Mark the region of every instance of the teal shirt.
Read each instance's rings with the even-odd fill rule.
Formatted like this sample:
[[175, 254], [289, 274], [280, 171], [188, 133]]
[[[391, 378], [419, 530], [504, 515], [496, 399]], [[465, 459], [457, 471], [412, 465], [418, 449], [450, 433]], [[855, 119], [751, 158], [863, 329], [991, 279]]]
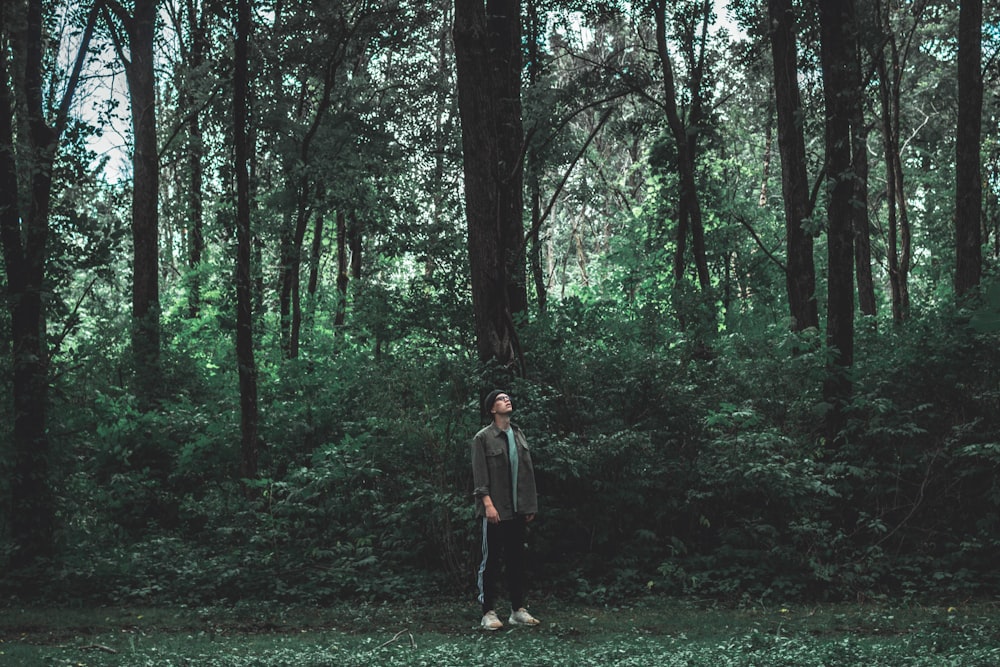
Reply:
[[511, 473], [511, 482], [513, 506], [514, 513], [516, 514], [518, 509], [518, 500], [517, 496], [518, 484], [518, 466], [519, 458], [515, 439], [512, 428], [508, 428], [504, 432], [507, 438], [508, 444], [508, 462]]

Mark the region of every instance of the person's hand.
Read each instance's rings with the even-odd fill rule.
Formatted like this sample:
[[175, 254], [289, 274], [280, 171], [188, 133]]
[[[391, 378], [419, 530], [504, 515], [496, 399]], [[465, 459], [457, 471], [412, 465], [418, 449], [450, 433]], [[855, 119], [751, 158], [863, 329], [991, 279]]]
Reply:
[[499, 513], [493, 505], [490, 505], [485, 508], [485, 513], [487, 521], [492, 524], [498, 524], [500, 520]]
[[527, 514], [526, 516], [525, 514], [525, 519], [526, 523], [530, 523], [534, 520], [536, 515], [534, 514]]

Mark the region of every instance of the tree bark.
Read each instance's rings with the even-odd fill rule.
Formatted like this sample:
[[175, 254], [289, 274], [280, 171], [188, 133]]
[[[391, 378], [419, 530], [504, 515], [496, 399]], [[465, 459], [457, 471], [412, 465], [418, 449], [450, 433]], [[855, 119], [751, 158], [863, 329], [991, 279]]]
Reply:
[[855, 56], [854, 39], [854, 0], [820, 0], [821, 63], [825, 101], [825, 138], [828, 181], [828, 291], [826, 340], [831, 354], [823, 396], [832, 407], [827, 425], [827, 434], [830, 439], [837, 437], [843, 423], [844, 411], [851, 392], [851, 383], [847, 371], [853, 364], [854, 291], [853, 286], [853, 222], [852, 200], [855, 193], [852, 160], [851, 108], [852, 60]]
[[[201, 275], [200, 268], [204, 246], [204, 230], [203, 177], [205, 152], [200, 115], [195, 97], [189, 90], [185, 95], [185, 105], [190, 115], [188, 122], [188, 158], [190, 174], [190, 182], [188, 196], [189, 214], [188, 253], [189, 287], [188, 303], [189, 318], [196, 318], [200, 309], [201, 295]], [[205, 21], [208, 12], [202, 10], [199, 15], [199, 6], [192, 0], [187, 0], [186, 7], [191, 30], [190, 47], [187, 57], [189, 70], [195, 73], [200, 72], [208, 45], [207, 32]], [[192, 86], [194, 82], [189, 79], [188, 86]]]
[[[539, 313], [545, 313], [547, 308], [547, 288], [542, 260], [542, 250], [540, 240], [540, 232], [542, 213], [541, 176], [542, 162], [535, 145], [531, 145], [527, 154], [528, 188], [531, 222], [528, 243], [528, 256], [535, 293], [537, 309]], [[541, 39], [542, 23], [539, 16], [537, 0], [527, 0], [527, 27], [528, 33], [526, 41], [529, 61], [527, 70], [529, 86], [534, 87], [542, 73], [542, 60], [539, 45]]]
[[153, 0], [136, 0], [130, 44], [130, 63], [126, 71], [131, 100], [134, 144], [132, 226], [134, 252], [133, 275], [133, 331], [132, 342], [140, 401], [150, 405], [160, 391], [160, 325], [158, 227], [158, 194], [159, 172], [155, 109], [154, 38], [157, 1]]
[[[90, 10], [80, 47], [51, 127], [44, 116], [43, 91], [46, 34], [42, 0], [32, 0], [21, 7], [0, 11], [0, 144], [0, 237], [7, 281], [7, 304], [11, 319], [11, 341], [13, 420], [12, 460], [9, 465], [10, 495], [10, 536], [13, 546], [9, 567], [13, 571], [24, 569], [55, 553], [56, 508], [50, 478], [50, 445], [47, 428], [49, 382], [45, 306], [43, 300], [54, 164], [96, 22], [96, 8]], [[18, 173], [29, 179], [26, 188], [30, 195], [26, 210], [19, 199]], [[15, 149], [15, 128], [28, 128]], [[23, 76], [15, 76], [10, 65], [22, 66]], [[24, 29], [20, 39], [11, 38], [13, 31]], [[13, 88], [20, 83], [24, 88], [18, 92]], [[17, 14], [26, 9], [26, 17]], [[14, 64], [7, 59], [13, 54]]]
[[162, 386], [160, 379], [160, 335], [158, 205], [159, 166], [156, 134], [154, 52], [155, 23], [157, 11], [157, 0], [135, 0], [132, 15], [116, 0], [104, 0], [104, 6], [115, 15], [123, 28], [127, 38], [128, 56], [112, 19], [107, 19], [119, 57], [124, 66], [130, 98], [133, 136], [133, 188], [132, 211], [133, 263], [131, 337], [136, 391], [140, 406], [146, 410], [153, 405]]
[[778, 140], [782, 171], [782, 188], [786, 225], [786, 253], [787, 257], [786, 286], [792, 331], [819, 327], [817, 302], [815, 296], [815, 272], [812, 235], [802, 227], [810, 211], [809, 185], [806, 166], [805, 146], [801, 121], [802, 110], [798, 84], [797, 51], [791, 0], [770, 0], [768, 5], [771, 29], [771, 42], [774, 67], [774, 87], [778, 129]]
[[514, 0], [472, 0], [456, 0], [454, 34], [459, 106], [462, 129], [466, 216], [478, 355], [482, 362], [496, 361], [503, 367], [523, 373], [523, 361], [513, 316], [527, 311], [527, 296], [523, 252], [523, 209], [521, 147], [523, 140], [520, 97], [520, 1]]
[[[240, 396], [241, 424], [241, 456], [239, 475], [241, 480], [252, 480], [257, 476], [259, 451], [257, 383], [253, 339], [253, 323], [251, 281], [251, 238], [249, 164], [251, 149], [248, 141], [249, 53], [249, 40], [252, 27], [250, 0], [238, 0], [235, 27], [236, 42], [234, 52], [235, 58], [233, 115], [235, 164], [237, 200], [236, 230], [237, 242], [236, 277], [237, 308], [236, 345]], [[253, 495], [248, 486], [245, 490], [248, 495]]]
[[956, 265], [954, 283], [956, 295], [961, 297], [979, 285], [982, 272], [982, 248], [981, 218], [982, 212], [981, 149], [980, 143], [983, 99], [983, 87], [981, 67], [982, 55], [982, 28], [983, 6], [982, 0], [960, 0], [958, 47], [958, 118], [956, 142], [956, 199], [954, 224], [956, 236]]
[[863, 82], [861, 69], [860, 50], [856, 46], [858, 42], [856, 35], [851, 42], [855, 47], [851, 60], [851, 84], [847, 96], [847, 103], [850, 107], [851, 119], [852, 153], [854, 196], [853, 209], [854, 259], [859, 311], [865, 316], [874, 317], [877, 309], [872, 270], [871, 237], [868, 190], [869, 168], [867, 149], [868, 129], [864, 116]]

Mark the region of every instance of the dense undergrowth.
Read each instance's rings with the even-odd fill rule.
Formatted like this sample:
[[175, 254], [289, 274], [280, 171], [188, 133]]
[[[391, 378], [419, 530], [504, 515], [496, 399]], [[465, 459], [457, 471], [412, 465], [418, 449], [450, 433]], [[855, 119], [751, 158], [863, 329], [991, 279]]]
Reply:
[[[994, 330], [970, 325], [970, 315], [943, 307], [901, 327], [860, 328], [849, 419], [837, 442], [824, 439], [822, 385], [826, 356], [818, 333], [790, 334], [782, 324], [732, 326], [709, 337], [678, 334], [654, 308], [623, 319], [615, 304], [568, 298], [523, 327], [528, 376], [510, 381], [517, 417], [534, 450], [542, 510], [529, 535], [534, 591], [603, 604], [640, 595], [703, 596], [734, 602], [911, 597], [935, 591], [957, 596], [1000, 593], [995, 563], [1000, 523], [1000, 347]], [[235, 474], [240, 449], [231, 340], [201, 336], [197, 322], [170, 320], [169, 391], [156, 411], [141, 413], [126, 390], [108, 381], [118, 371], [113, 356], [61, 377], [52, 412], [60, 525], [58, 558], [3, 581], [6, 591], [48, 601], [197, 603], [258, 598], [320, 604], [331, 599], [407, 599], [431, 592], [468, 593], [475, 561], [468, 446], [479, 422], [477, 399], [498, 372], [479, 372], [461, 340], [427, 342], [428, 331], [402, 330], [375, 355], [359, 328], [353, 335], [317, 330], [295, 362], [259, 356], [263, 449], [260, 478], [251, 481], [255, 499], [247, 502]]]

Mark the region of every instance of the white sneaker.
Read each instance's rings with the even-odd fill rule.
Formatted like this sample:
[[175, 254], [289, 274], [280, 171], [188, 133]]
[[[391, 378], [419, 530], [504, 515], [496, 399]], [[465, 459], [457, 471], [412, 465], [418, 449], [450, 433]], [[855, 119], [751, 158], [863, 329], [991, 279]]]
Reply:
[[482, 628], [492, 631], [501, 629], [503, 625], [499, 619], [495, 611], [491, 610], [484, 614], [481, 623]]
[[539, 620], [533, 617], [523, 606], [522, 608], [512, 611], [508, 622], [513, 625], [522, 625], [535, 626], [540, 624]]

